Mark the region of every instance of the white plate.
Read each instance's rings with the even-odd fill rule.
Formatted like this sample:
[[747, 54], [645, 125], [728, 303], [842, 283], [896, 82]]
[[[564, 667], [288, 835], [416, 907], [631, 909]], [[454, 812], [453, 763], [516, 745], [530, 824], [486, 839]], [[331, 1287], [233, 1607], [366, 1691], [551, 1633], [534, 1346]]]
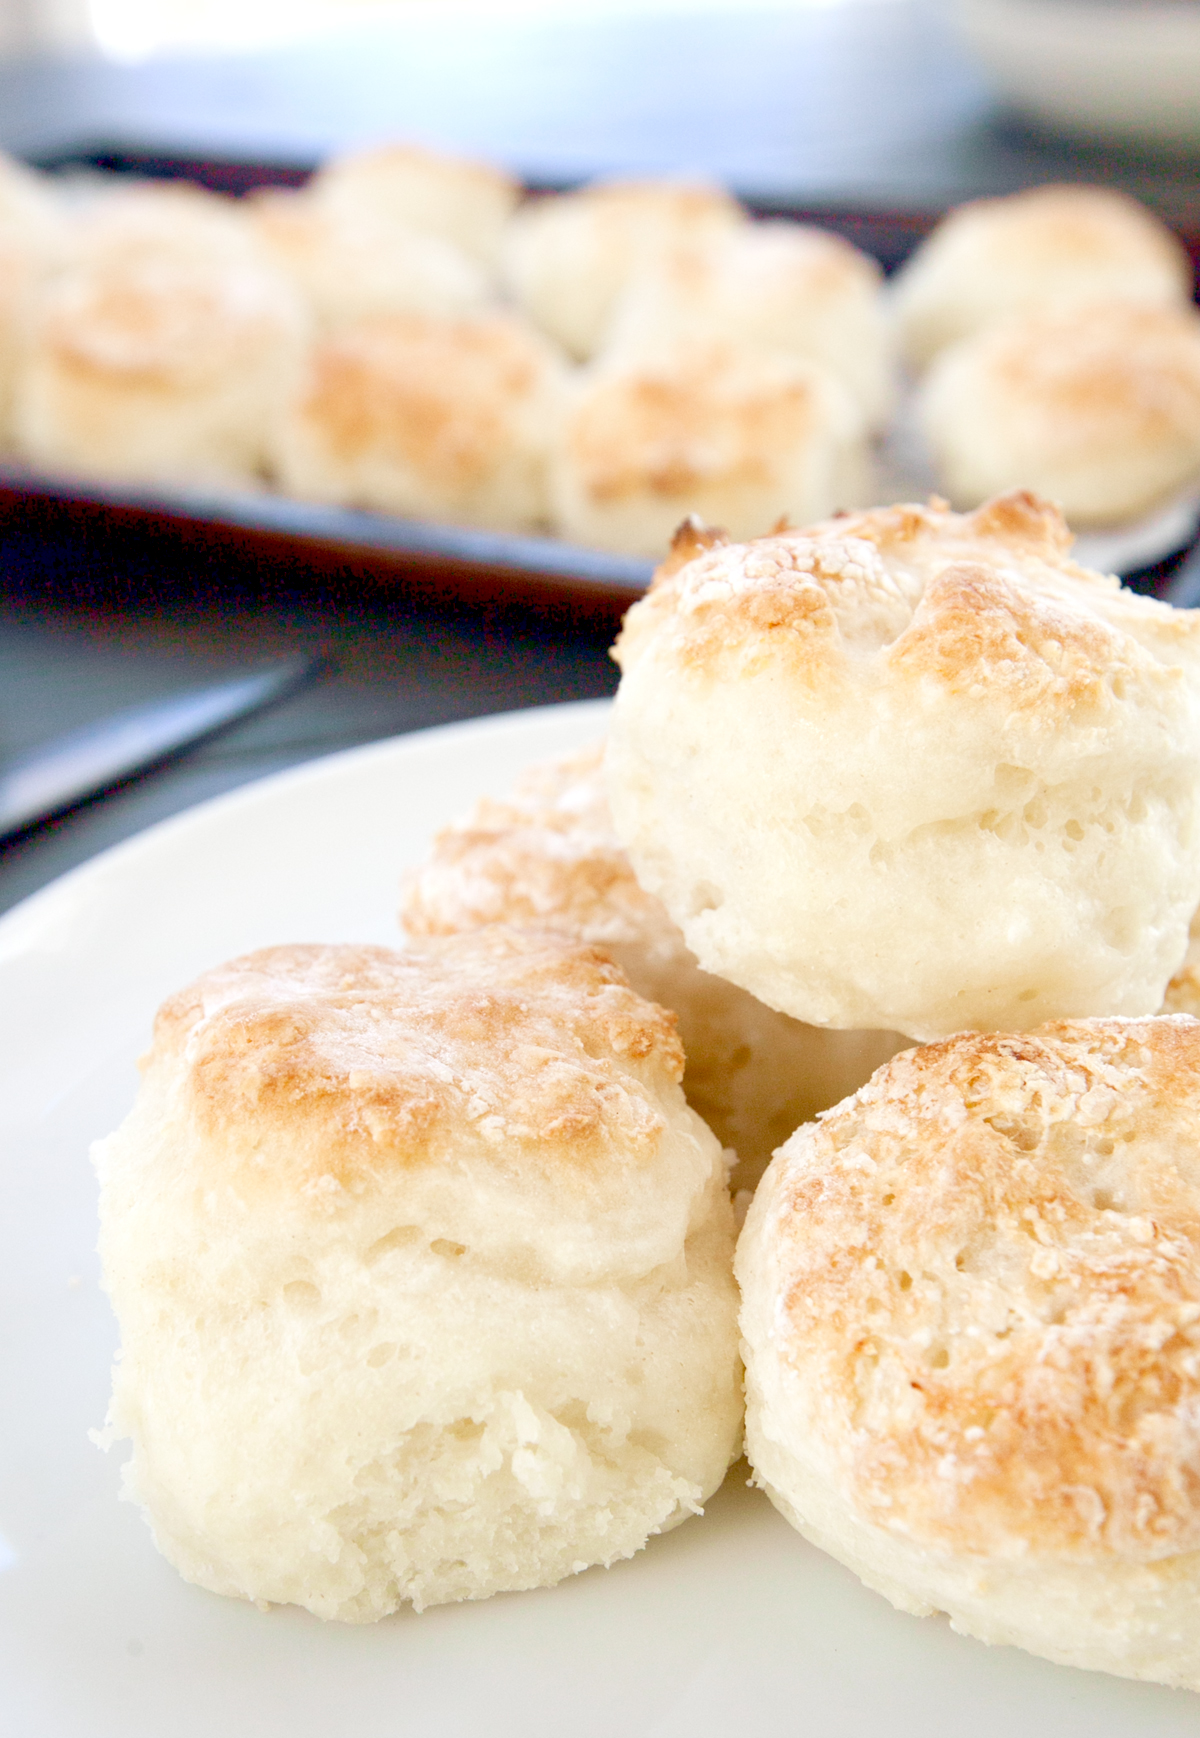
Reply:
[[159, 999], [204, 967], [252, 946], [294, 940], [392, 940], [397, 871], [423, 857], [430, 832], [486, 791], [501, 791], [523, 765], [592, 740], [603, 728], [604, 704], [588, 702], [451, 727], [334, 757], [238, 792], [148, 832], [44, 890], [0, 923], [0, 1532], [0, 1731], [8, 1738], [425, 1738], [728, 1738], [731, 1733], [906, 1738], [968, 1730], [973, 1738], [1154, 1738], [1195, 1733], [1200, 1703], [1193, 1695], [1087, 1674], [953, 1636], [942, 1620], [904, 1617], [795, 1535], [737, 1468], [706, 1513], [611, 1570], [592, 1570], [553, 1589], [400, 1616], [363, 1629], [323, 1623], [292, 1607], [263, 1611], [186, 1586], [157, 1555], [138, 1512], [117, 1500], [118, 1450], [106, 1458], [86, 1438], [103, 1417], [116, 1331], [98, 1283], [88, 1142], [116, 1124], [133, 1096], [135, 1062]]

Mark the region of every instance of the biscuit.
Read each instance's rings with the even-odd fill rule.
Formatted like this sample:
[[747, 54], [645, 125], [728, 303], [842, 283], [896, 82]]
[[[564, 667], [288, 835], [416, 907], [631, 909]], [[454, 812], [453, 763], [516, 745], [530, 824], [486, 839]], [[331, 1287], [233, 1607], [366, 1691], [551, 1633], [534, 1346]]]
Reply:
[[40, 295], [52, 271], [59, 264], [65, 245], [65, 223], [50, 194], [32, 174], [0, 152], [0, 445], [8, 449], [13, 443], [13, 407], [15, 383]]
[[862, 417], [844, 387], [824, 369], [798, 359], [715, 343], [686, 345], [658, 358], [602, 360], [576, 380], [551, 469], [552, 508], [557, 526], [568, 539], [623, 552], [659, 557], [682, 519], [693, 514], [746, 538], [784, 519], [801, 521], [857, 503], [864, 496], [868, 461]]
[[618, 298], [633, 274], [665, 246], [724, 234], [747, 223], [744, 211], [726, 191], [709, 183], [648, 179], [601, 181], [567, 194], [531, 200], [518, 211], [505, 235], [502, 270], [509, 289], [533, 320], [577, 360], [587, 360], [601, 348]]
[[204, 265], [224, 257], [261, 259], [255, 234], [243, 203], [182, 180], [127, 181], [122, 177], [112, 177], [97, 190], [92, 188], [74, 213], [70, 228], [68, 263], [75, 266], [123, 268], [145, 258], [179, 257]]
[[48, 179], [8, 153], [0, 150], [0, 216], [24, 218], [31, 222], [44, 221], [53, 224], [58, 205], [54, 184]]
[[952, 210], [893, 279], [893, 305], [905, 354], [916, 367], [923, 367], [945, 346], [1007, 316], [1071, 307], [1096, 300], [1115, 299], [1165, 306], [1184, 306], [1192, 294], [1193, 273], [1186, 251], [1168, 228], [1133, 198], [1112, 188], [1047, 184], [1001, 198], [974, 201]]
[[650, 357], [668, 352], [680, 342], [726, 341], [764, 352], [794, 356], [823, 366], [842, 383], [871, 427], [878, 427], [892, 409], [896, 395], [890, 329], [881, 294], [882, 277], [876, 262], [840, 237], [816, 228], [781, 220], [732, 226], [699, 240], [667, 247], [633, 276], [617, 305], [604, 353]]
[[452, 317], [482, 309], [490, 299], [489, 279], [481, 266], [460, 248], [441, 237], [382, 218], [370, 210], [347, 209], [337, 202], [317, 200], [309, 195], [272, 189], [259, 191], [251, 203], [255, 228], [276, 264], [295, 281], [322, 326], [335, 328], [377, 314], [406, 313]]
[[314, 199], [376, 223], [386, 222], [435, 236], [465, 252], [472, 260], [491, 269], [496, 263], [505, 227], [520, 197], [519, 184], [495, 165], [436, 152], [411, 144], [392, 144], [330, 157], [308, 185]]
[[400, 921], [410, 937], [451, 934], [494, 922], [553, 929], [602, 949], [625, 972], [636, 992], [676, 1013], [686, 1061], [683, 1085], [689, 1103], [737, 1159], [730, 1178], [734, 1191], [754, 1188], [773, 1151], [795, 1128], [855, 1089], [906, 1041], [894, 1033], [819, 1030], [778, 1014], [738, 987], [702, 971], [660, 902], [641, 889], [612, 826], [602, 775], [603, 743], [584, 752], [528, 771], [506, 800], [483, 799], [465, 819], [438, 834], [429, 861], [407, 877]]
[[541, 1585], [626, 1556], [694, 1512], [720, 1483], [740, 1440], [741, 1401], [730, 1207], [721, 1150], [681, 1095], [682, 1056], [670, 1016], [634, 995], [616, 968], [586, 946], [495, 928], [410, 949], [314, 946], [265, 949], [207, 974], [161, 1009], [136, 1106], [119, 1131], [97, 1147], [104, 1279], [122, 1330], [107, 1437], [133, 1439], [125, 1488], [145, 1509], [160, 1549], [188, 1580], [229, 1596], [302, 1605], [319, 1616], [369, 1622], [408, 1602], [419, 1607]]
[[186, 241], [155, 244], [138, 228], [98, 245], [55, 279], [42, 298], [15, 386], [14, 427], [19, 451], [38, 464], [93, 476], [200, 483], [247, 483], [261, 475], [271, 428], [300, 365], [305, 333], [304, 313], [290, 286], [250, 249], [235, 245], [206, 254], [193, 250], [191, 224]]
[[973, 506], [1006, 487], [1028, 486], [1058, 501], [1073, 526], [1110, 525], [1146, 513], [1200, 477], [1200, 314], [1194, 309], [1101, 302], [1069, 311], [1027, 315], [987, 328], [942, 351], [926, 377], [918, 401], [918, 419], [934, 459], [938, 481], [957, 506]]
[[747, 1448], [758, 1482], [794, 1526], [900, 1608], [918, 1615], [943, 1610], [960, 1633], [1019, 1646], [1058, 1662], [1200, 1690], [1200, 1162], [1200, 1023], [1179, 1017], [1049, 1024], [1028, 1035], [967, 1033], [893, 1059], [859, 1093], [782, 1148], [752, 1204], [737, 1252], [747, 1384]]
[[438, 520], [455, 520], [514, 532], [541, 527], [549, 514], [547, 469], [561, 411], [564, 384], [562, 362], [536, 331], [511, 313], [499, 311], [449, 320], [411, 314], [362, 320], [316, 342], [298, 393], [281, 418], [275, 441], [275, 463], [281, 487], [299, 496]]
[[613, 817], [641, 884], [661, 899], [703, 968], [740, 984], [767, 1004], [814, 1024], [891, 1029], [930, 1039], [967, 1027], [1019, 1031], [1052, 1017], [1155, 1012], [1186, 948], [1188, 922], [1200, 900], [1200, 616], [1131, 593], [1069, 560], [1070, 534], [1053, 506], [1016, 493], [963, 516], [936, 504], [873, 510], [745, 544], [718, 545], [664, 569], [628, 615], [615, 654], [622, 669], [606, 760]]

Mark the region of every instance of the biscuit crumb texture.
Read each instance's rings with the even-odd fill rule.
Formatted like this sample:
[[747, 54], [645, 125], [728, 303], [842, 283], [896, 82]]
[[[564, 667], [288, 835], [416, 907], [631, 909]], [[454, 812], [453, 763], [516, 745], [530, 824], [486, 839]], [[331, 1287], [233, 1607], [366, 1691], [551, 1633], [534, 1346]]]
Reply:
[[1200, 1689], [1200, 1243], [1200, 1024], [1188, 1016], [1053, 1023], [1027, 1035], [966, 1034], [895, 1057], [857, 1095], [793, 1137], [774, 1160], [749, 1212], [737, 1255], [747, 1376], [747, 1446], [759, 1482], [794, 1525], [906, 1611], [946, 1611], [956, 1629], [990, 1642], [1013, 1643], [1058, 1662]]
[[704, 969], [740, 984], [763, 1002], [815, 1025], [891, 1029], [929, 1040], [960, 1029], [1028, 1030], [1047, 1018], [1152, 1014], [1186, 953], [1188, 923], [1200, 899], [1200, 618], [1124, 590], [1069, 559], [1070, 534], [1055, 507], [1017, 491], [962, 516], [937, 503], [872, 510], [740, 544], [715, 542], [664, 564], [649, 593], [629, 611], [615, 652], [622, 671], [605, 763], [614, 823], [643, 886], [660, 898]]
[[218, 1592], [362, 1623], [394, 1611], [549, 1584], [594, 1564], [611, 1564], [701, 1508], [739, 1448], [741, 1414], [731, 1217], [722, 1152], [680, 1093], [682, 1059], [670, 1016], [635, 996], [616, 968], [590, 948], [494, 928], [397, 953], [362, 946], [269, 949], [208, 974], [161, 1010], [139, 1100], [123, 1127], [98, 1146], [104, 1275], [123, 1333], [106, 1436], [133, 1439], [125, 1489], [145, 1509], [159, 1547], [187, 1579]]

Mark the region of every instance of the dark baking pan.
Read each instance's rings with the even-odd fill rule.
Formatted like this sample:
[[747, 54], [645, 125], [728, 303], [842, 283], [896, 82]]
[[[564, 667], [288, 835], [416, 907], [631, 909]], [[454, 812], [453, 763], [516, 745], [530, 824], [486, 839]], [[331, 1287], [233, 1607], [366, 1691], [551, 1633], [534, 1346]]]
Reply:
[[649, 560], [570, 545], [553, 539], [404, 519], [374, 512], [301, 501], [264, 492], [179, 487], [51, 476], [11, 462], [0, 464], [0, 515], [97, 525], [169, 533], [174, 543], [217, 553], [244, 552], [288, 562], [321, 575], [336, 573], [356, 577], [368, 584], [395, 584], [411, 595], [429, 599], [570, 604], [577, 613], [619, 614], [645, 589], [655, 565]]
[[[334, 573], [374, 586], [391, 585], [411, 595], [526, 604], [573, 616], [618, 614], [646, 588], [653, 565], [650, 561], [567, 544], [550, 538], [477, 530], [301, 501], [271, 493], [93, 481], [47, 475], [15, 463], [0, 464], [0, 511], [168, 533], [176, 543], [204, 551], [286, 561], [294, 572]], [[38, 166], [53, 171], [88, 170], [195, 182], [214, 191], [240, 196], [259, 186], [301, 186], [313, 172], [313, 163], [249, 161], [158, 153], [99, 144], [41, 161]], [[757, 215], [786, 217], [828, 228], [876, 257], [887, 272], [898, 266], [938, 221], [939, 212], [897, 212], [810, 207], [750, 198], [745, 202]], [[1145, 591], [1160, 588], [1183, 551], [1128, 578]], [[1200, 236], [1184, 236], [1195, 258], [1200, 259]], [[535, 185], [533, 194], [560, 190]]]

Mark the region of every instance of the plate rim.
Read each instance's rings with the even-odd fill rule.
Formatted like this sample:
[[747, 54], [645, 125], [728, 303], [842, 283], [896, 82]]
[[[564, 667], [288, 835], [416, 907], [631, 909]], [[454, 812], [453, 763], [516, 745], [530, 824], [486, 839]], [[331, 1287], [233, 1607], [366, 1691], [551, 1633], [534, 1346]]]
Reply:
[[[263, 795], [284, 794], [293, 787], [335, 776], [343, 770], [404, 753], [435, 741], [515, 728], [518, 721], [568, 714], [586, 716], [589, 709], [600, 719], [611, 709], [612, 699], [594, 698], [521, 707], [418, 728], [307, 758], [294, 765], [251, 778], [229, 790], [202, 799], [145, 826], [101, 850], [32, 891], [0, 915], [0, 969], [21, 952], [19, 931], [32, 926], [81, 885], [122, 867], [123, 862], [207, 824], [210, 819], [234, 813], [240, 807], [254, 805]], [[12, 945], [11, 934], [17, 934], [17, 946]]]

